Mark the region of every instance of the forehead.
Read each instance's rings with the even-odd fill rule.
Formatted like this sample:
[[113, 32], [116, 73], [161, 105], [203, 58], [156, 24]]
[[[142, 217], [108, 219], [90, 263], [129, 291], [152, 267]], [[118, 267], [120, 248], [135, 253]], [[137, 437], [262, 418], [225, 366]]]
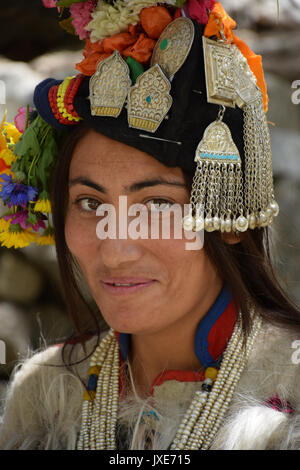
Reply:
[[166, 176], [176, 176], [178, 180], [184, 180], [183, 171], [178, 167], [168, 167], [146, 153], [117, 141], [111, 139], [92, 130], [90, 130], [78, 143], [73, 154], [70, 167], [70, 178], [81, 176], [89, 176], [105, 178], [114, 178], [114, 180], [126, 177], [127, 181], [134, 180], [138, 177], [148, 177], [161, 175]]

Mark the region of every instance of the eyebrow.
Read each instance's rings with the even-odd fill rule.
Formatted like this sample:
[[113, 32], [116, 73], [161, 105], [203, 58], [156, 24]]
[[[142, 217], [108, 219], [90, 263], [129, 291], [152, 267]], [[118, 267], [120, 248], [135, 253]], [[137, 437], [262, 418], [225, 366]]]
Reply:
[[[155, 177], [155, 178], [143, 180], [124, 187], [126, 193], [136, 192], [147, 187], [151, 187], [159, 185], [165, 185], [176, 186], [186, 188], [187, 186], [185, 183], [177, 181], [169, 181], [161, 177]], [[107, 194], [107, 191], [105, 187], [96, 183], [88, 178], [84, 177], [78, 177], [69, 181], [69, 188], [77, 184], [78, 184], [90, 187], [104, 194]]]

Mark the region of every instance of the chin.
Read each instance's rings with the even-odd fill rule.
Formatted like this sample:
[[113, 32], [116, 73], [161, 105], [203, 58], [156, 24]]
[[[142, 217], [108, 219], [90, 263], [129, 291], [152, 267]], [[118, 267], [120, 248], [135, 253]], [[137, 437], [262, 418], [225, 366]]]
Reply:
[[111, 309], [108, 315], [102, 314], [107, 324], [114, 330], [121, 333], [137, 334], [145, 329], [145, 321], [138, 317], [141, 314], [132, 310], [128, 311], [124, 310], [123, 312], [118, 311], [114, 314]]
[[137, 315], [135, 318], [121, 317], [117, 316], [110, 316], [104, 319], [110, 327], [115, 331], [122, 333], [130, 334], [135, 335], [145, 335], [154, 334], [159, 332], [165, 330], [165, 326], [160, 324], [159, 322], [155, 323], [154, 318], [152, 323], [149, 325], [149, 315], [148, 318], [148, 322], [146, 317], [140, 318], [139, 319]]

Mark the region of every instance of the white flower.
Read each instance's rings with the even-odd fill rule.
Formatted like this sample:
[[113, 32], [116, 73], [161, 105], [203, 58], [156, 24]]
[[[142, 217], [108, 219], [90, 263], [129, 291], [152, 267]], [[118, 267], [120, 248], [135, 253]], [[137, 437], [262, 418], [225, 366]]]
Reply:
[[[159, 3], [154, 0], [119, 0], [115, 2], [113, 6], [106, 3], [102, 0], [99, 0], [96, 8], [92, 14], [92, 19], [84, 29], [91, 32], [90, 39], [93, 42], [100, 41], [106, 37], [122, 32], [127, 31], [129, 26], [137, 24], [139, 20], [139, 15], [142, 9], [148, 7], [157, 5]], [[169, 0], [163, 3], [175, 5], [175, 0]]]

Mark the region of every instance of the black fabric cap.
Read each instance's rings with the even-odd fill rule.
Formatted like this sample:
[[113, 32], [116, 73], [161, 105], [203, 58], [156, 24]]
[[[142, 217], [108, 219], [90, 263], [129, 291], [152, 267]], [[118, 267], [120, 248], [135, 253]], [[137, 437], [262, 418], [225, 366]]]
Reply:
[[[106, 136], [148, 153], [167, 166], [178, 166], [187, 171], [194, 172], [196, 167], [194, 160], [196, 148], [203, 136], [205, 129], [217, 118], [219, 106], [207, 103], [204, 63], [202, 41], [204, 27], [193, 20], [195, 28], [195, 38], [189, 55], [182, 67], [175, 75], [171, 83], [171, 94], [174, 102], [168, 114], [168, 118], [163, 121], [155, 133], [129, 128], [126, 108], [124, 107], [118, 118], [91, 116], [89, 96], [89, 78], [84, 80], [74, 100], [74, 106], [79, 115], [90, 124], [93, 129]], [[234, 141], [240, 153], [241, 157], [244, 161], [243, 126], [243, 112], [238, 108], [227, 108], [223, 120], [229, 127]], [[181, 145], [170, 142], [165, 142], [149, 138], [142, 138], [139, 134], [146, 134], [150, 136], [182, 143]]]

